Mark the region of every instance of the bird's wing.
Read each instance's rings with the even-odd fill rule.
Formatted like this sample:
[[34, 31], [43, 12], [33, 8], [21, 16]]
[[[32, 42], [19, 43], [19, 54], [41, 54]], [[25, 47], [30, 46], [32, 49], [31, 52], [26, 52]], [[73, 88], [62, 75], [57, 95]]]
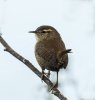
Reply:
[[47, 47], [43, 44], [42, 43], [38, 43], [36, 46], [36, 51], [37, 55], [40, 55], [38, 56], [49, 62], [55, 62], [56, 61], [56, 57], [55, 50], [52, 48]]

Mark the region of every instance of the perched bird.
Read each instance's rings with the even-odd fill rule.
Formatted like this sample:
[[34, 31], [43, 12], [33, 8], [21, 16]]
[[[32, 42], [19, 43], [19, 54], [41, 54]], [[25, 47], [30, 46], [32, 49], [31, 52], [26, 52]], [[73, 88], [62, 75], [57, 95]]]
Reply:
[[64, 69], [67, 67], [68, 61], [68, 53], [71, 53], [71, 49], [67, 49], [66, 50], [65, 45], [61, 38], [59, 33], [58, 32], [54, 27], [46, 25], [45, 25], [38, 27], [35, 31], [31, 31], [28, 33], [35, 33], [35, 34], [37, 38], [37, 42], [35, 48], [35, 55], [38, 62], [42, 70], [42, 80], [44, 77], [44, 73], [45, 75], [44, 71], [45, 69], [49, 70], [49, 73], [47, 74], [50, 74], [50, 71], [54, 71], [57, 72], [57, 79], [56, 84], [52, 87], [55, 88], [53, 87], [58, 87], [58, 73], [61, 68], [65, 68]]

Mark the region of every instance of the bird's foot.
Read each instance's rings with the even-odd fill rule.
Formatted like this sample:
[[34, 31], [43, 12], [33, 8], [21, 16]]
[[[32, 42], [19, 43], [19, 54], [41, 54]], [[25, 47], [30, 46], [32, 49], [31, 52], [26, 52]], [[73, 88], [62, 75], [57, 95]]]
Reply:
[[49, 73], [44, 73], [46, 72], [42, 71], [41, 80], [43, 80], [44, 76], [45, 75], [48, 79], [50, 76], [50, 71], [47, 72]]
[[47, 72], [49, 73], [45, 73], [45, 74], [47, 78], [50, 78], [50, 71]]
[[58, 84], [57, 83], [55, 84], [51, 87], [49, 91], [50, 91], [54, 89], [58, 88]]

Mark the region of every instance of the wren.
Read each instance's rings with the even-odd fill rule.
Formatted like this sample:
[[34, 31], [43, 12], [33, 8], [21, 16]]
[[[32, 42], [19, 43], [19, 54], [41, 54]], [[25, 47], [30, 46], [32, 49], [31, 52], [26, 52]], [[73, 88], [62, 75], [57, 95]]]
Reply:
[[54, 71], [57, 72], [57, 79], [56, 84], [52, 87], [55, 88], [53, 87], [58, 87], [58, 73], [61, 68], [65, 68], [64, 69], [67, 67], [68, 61], [68, 53], [71, 53], [71, 49], [66, 49], [65, 45], [61, 38], [60, 34], [58, 32], [54, 27], [46, 25], [45, 25], [38, 27], [35, 31], [31, 31], [28, 33], [35, 33], [35, 34], [37, 38], [37, 42], [35, 48], [35, 54], [37, 61], [40, 66], [42, 70], [42, 80], [44, 77], [44, 73], [45, 75], [44, 71], [45, 69], [49, 70], [48, 76], [50, 73], [50, 71]]

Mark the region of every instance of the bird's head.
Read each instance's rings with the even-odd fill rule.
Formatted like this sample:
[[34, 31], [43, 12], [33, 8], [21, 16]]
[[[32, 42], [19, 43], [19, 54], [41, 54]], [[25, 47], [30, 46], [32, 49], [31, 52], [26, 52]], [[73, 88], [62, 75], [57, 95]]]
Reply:
[[51, 39], [55, 39], [60, 38], [60, 36], [56, 29], [54, 27], [46, 25], [44, 25], [39, 27], [34, 31], [29, 31], [29, 33], [35, 33], [36, 36], [39, 41], [43, 40], [44, 39], [48, 40]]

